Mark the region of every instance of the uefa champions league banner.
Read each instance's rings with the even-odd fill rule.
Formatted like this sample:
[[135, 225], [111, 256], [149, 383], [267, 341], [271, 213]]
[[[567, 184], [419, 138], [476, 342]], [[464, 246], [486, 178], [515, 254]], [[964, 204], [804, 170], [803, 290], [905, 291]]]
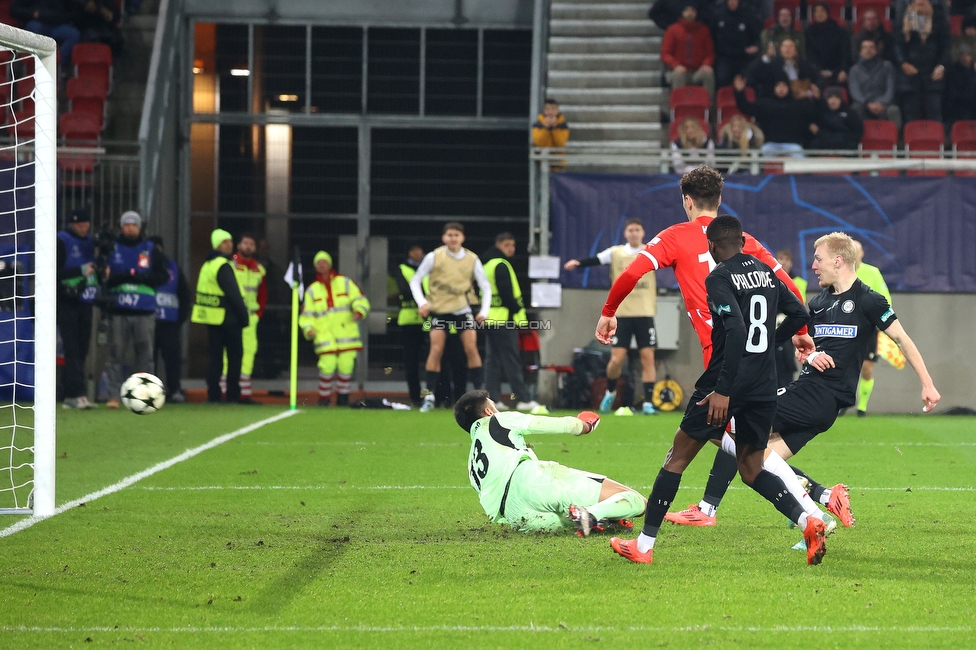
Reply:
[[[720, 212], [739, 217], [745, 229], [773, 252], [790, 249], [794, 260], [793, 272], [804, 276], [816, 288], [816, 276], [810, 268], [815, 240], [823, 234], [840, 230], [863, 242], [866, 262], [880, 267], [891, 290], [926, 292], [976, 292], [976, 178], [867, 177], [771, 175], [767, 176], [731, 175], [726, 180]], [[668, 226], [687, 219], [682, 207], [677, 175], [641, 175], [558, 173], [551, 175], [551, 254], [566, 260], [593, 256], [611, 245], [623, 243], [624, 223], [631, 218], [642, 220], [648, 240]], [[564, 287], [609, 288], [608, 266], [561, 272], [561, 281]], [[677, 288], [672, 271], [658, 272], [658, 286]]]

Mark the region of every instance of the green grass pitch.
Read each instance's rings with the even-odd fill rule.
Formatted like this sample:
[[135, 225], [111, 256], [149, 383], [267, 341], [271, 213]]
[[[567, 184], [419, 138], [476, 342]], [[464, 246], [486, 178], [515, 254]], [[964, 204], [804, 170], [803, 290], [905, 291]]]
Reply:
[[[524, 535], [488, 523], [466, 478], [468, 439], [445, 410], [428, 413], [311, 408], [228, 440], [100, 498], [84, 501], [48, 520], [0, 538], [0, 647], [399, 648], [715, 647], [784, 648], [972, 647], [976, 615], [976, 447], [971, 419], [934, 416], [843, 418], [797, 457], [794, 463], [825, 483], [849, 483], [858, 526], [831, 536], [823, 565], [807, 567], [804, 554], [789, 549], [800, 537], [771, 506], [735, 480], [714, 528], [662, 527], [653, 566], [636, 566], [612, 554], [606, 536]], [[240, 428], [284, 412], [281, 408], [172, 405], [147, 418], [101, 410], [58, 413], [58, 505], [67, 504]], [[595, 433], [584, 437], [539, 436], [531, 440], [539, 457], [607, 475], [648, 494], [679, 420], [677, 413], [652, 417], [606, 418]], [[698, 501], [713, 457], [709, 446], [686, 472], [676, 507]]]

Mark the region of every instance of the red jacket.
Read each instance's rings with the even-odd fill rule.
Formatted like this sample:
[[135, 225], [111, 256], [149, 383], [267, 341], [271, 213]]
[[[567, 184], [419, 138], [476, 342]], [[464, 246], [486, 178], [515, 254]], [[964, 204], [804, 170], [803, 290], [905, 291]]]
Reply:
[[706, 25], [698, 21], [690, 23], [683, 18], [666, 29], [663, 39], [661, 50], [661, 60], [670, 70], [680, 65], [684, 66], [690, 71], [695, 71], [703, 65], [714, 66], [715, 58], [713, 42], [709, 31]]

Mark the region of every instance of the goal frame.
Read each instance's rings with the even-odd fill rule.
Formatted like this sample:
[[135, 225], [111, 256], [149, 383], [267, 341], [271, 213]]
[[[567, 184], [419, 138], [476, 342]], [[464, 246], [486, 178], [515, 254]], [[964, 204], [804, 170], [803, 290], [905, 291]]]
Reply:
[[34, 252], [34, 380], [33, 503], [26, 509], [3, 510], [4, 513], [48, 517], [55, 513], [55, 441], [56, 385], [57, 205], [57, 44], [53, 39], [0, 23], [0, 46], [34, 55], [37, 61], [34, 74], [35, 135], [34, 146], [35, 239]]

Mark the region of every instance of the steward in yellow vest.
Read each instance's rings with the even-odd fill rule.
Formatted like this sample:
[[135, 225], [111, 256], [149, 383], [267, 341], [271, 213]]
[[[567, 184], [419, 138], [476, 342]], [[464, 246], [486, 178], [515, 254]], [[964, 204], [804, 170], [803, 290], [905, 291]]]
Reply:
[[240, 383], [241, 387], [241, 399], [249, 403], [253, 402], [251, 381], [256, 353], [258, 349], [257, 326], [267, 303], [266, 268], [253, 257], [256, 250], [256, 240], [254, 235], [246, 233], [241, 236], [237, 246], [237, 251], [232, 258], [234, 269], [249, 316], [249, 320], [242, 332], [243, 352]]
[[370, 304], [356, 283], [333, 269], [331, 256], [327, 252], [319, 251], [315, 256], [316, 280], [306, 289], [302, 311], [298, 321], [307, 340], [313, 341], [318, 358], [319, 380], [319, 406], [330, 406], [334, 380], [338, 369], [338, 380], [336, 384], [337, 405], [347, 405], [351, 388], [351, 381], [357, 355], [362, 346], [359, 324], [369, 314]]
[[191, 322], [208, 325], [208, 356], [207, 379], [208, 402], [222, 402], [220, 380], [225, 350], [227, 358], [227, 387], [226, 398], [228, 402], [238, 402], [240, 398], [239, 378], [243, 351], [241, 331], [248, 322], [248, 311], [243, 299], [232, 265], [233, 240], [229, 232], [218, 228], [211, 235], [212, 250], [199, 273], [196, 290], [196, 296], [191, 317]]

